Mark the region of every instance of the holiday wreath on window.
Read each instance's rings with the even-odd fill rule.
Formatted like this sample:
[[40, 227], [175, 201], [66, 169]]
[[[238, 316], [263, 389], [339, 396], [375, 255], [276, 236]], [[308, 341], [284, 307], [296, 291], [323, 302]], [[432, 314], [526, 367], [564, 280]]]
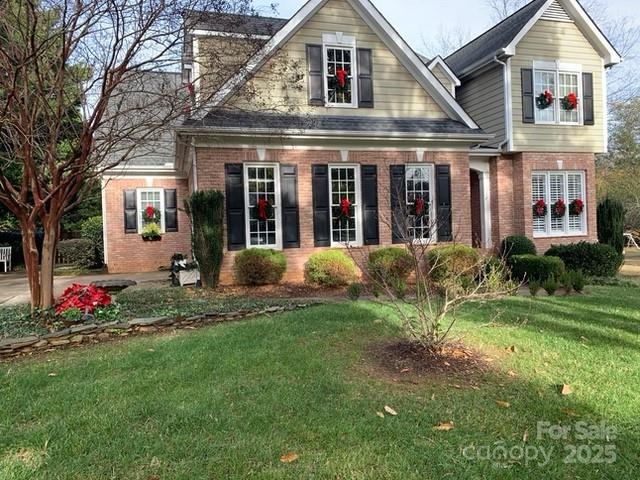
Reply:
[[543, 110], [548, 108], [553, 105], [554, 97], [550, 90], [546, 90], [536, 98], [536, 104], [539, 109]]
[[559, 199], [553, 204], [552, 211], [553, 216], [559, 218], [564, 216], [566, 212], [567, 206], [566, 208], [566, 204], [563, 199]]
[[578, 216], [582, 214], [584, 210], [584, 204], [583, 200], [579, 199], [575, 199], [570, 203], [569, 207], [569, 211], [570, 215], [574, 216]]
[[427, 213], [426, 208], [426, 202], [422, 196], [416, 196], [416, 197], [410, 211], [411, 215], [417, 218], [421, 218]]
[[339, 206], [335, 208], [334, 215], [339, 221], [344, 222], [350, 220], [353, 216], [352, 207], [352, 203], [348, 198], [344, 197], [341, 201]]
[[561, 99], [561, 105], [564, 110], [568, 111], [572, 111], [576, 109], [578, 105], [578, 100], [577, 96], [574, 92], [570, 92], [570, 93]]
[[534, 217], [543, 217], [547, 215], [548, 209], [546, 203], [543, 199], [539, 199], [533, 206], [533, 213]]
[[160, 223], [161, 221], [161, 211], [149, 204], [143, 212], [143, 224], [144, 224], [141, 235], [144, 241], [157, 241], [162, 239]]
[[254, 217], [261, 221], [266, 221], [273, 218], [274, 214], [274, 210], [268, 199], [264, 198], [259, 198], [254, 208]]

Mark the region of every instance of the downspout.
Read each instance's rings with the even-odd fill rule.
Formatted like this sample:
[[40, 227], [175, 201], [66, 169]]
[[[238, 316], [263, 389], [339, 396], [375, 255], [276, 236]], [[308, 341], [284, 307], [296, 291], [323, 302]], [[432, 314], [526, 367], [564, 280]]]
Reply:
[[509, 125], [512, 120], [510, 117], [510, 113], [508, 107], [511, 91], [510, 93], [508, 78], [508, 74], [507, 67], [508, 69], [508, 64], [498, 59], [498, 57], [494, 55], [493, 61], [503, 67], [503, 74], [504, 96], [505, 130], [505, 140], [499, 144], [498, 149], [502, 151], [506, 145], [508, 145], [510, 141], [510, 130]]
[[193, 137], [191, 138], [190, 153], [191, 158], [192, 178], [193, 192], [197, 191], [198, 189], [197, 163], [197, 159], [195, 143], [195, 138]]

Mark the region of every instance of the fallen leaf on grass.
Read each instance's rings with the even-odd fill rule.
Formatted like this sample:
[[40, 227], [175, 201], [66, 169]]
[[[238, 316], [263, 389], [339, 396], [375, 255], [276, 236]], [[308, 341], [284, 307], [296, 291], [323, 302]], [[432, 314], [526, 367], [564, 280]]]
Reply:
[[411, 371], [409, 368], [406, 368], [402, 369], [400, 373], [407, 373]]
[[529, 437], [529, 433], [526, 429], [523, 435], [523, 443], [527, 443]]
[[290, 452], [280, 457], [280, 461], [283, 463], [291, 463], [296, 461], [300, 457], [294, 452]]
[[453, 429], [454, 429], [454, 422], [450, 421], [451, 422], [442, 422], [432, 428], [437, 431], [449, 431]]
[[397, 416], [398, 415], [396, 411], [392, 408], [388, 406], [385, 406], [384, 409], [386, 412], [393, 416]]
[[571, 386], [567, 384], [563, 384], [561, 390], [561, 395], [565, 396], [569, 395], [574, 392], [573, 391]]
[[508, 347], [507, 350], [513, 353], [517, 353], [518, 350], [516, 346], [514, 345], [512, 345]]
[[568, 408], [563, 408], [561, 411], [567, 415], [572, 417], [576, 417], [579, 416], [578, 414], [575, 410]]
[[515, 378], [519, 375], [517, 373], [511, 370], [510, 369], [507, 373], [507, 375], [513, 378]]
[[53, 373], [49, 373], [48, 376], [51, 377], [56, 377], [57, 375], [57, 373], [51, 372]]
[[504, 408], [510, 408], [510, 403], [505, 401], [500, 400], [496, 400], [496, 403], [499, 407]]
[[376, 412], [376, 415], [381, 418], [385, 418], [385, 417], [384, 413], [380, 412]]
[[435, 393], [433, 393], [431, 397], [431, 401], [435, 401]]

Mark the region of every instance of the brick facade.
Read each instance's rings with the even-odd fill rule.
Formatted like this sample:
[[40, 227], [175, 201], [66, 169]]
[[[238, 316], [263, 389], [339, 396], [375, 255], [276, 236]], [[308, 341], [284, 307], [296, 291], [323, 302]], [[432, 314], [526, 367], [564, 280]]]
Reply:
[[[553, 244], [564, 244], [582, 241], [597, 241], [596, 198], [595, 155], [580, 153], [537, 153], [527, 152], [509, 156], [504, 156], [492, 159], [491, 164], [492, 215], [493, 231], [496, 247], [504, 237], [514, 234], [525, 235], [533, 239], [539, 253], [543, 253]], [[531, 211], [531, 175], [533, 171], [554, 171], [557, 170], [577, 170], [585, 172], [587, 234], [583, 236], [573, 236], [538, 238], [533, 238], [533, 219]]]
[[[106, 237], [107, 265], [110, 273], [123, 273], [153, 271], [162, 266], [170, 266], [170, 258], [175, 253], [189, 254], [191, 250], [191, 242], [190, 225], [188, 217], [183, 210], [184, 199], [188, 196], [187, 180], [161, 177], [121, 177], [108, 179], [104, 188], [104, 199], [107, 222]], [[164, 233], [161, 241], [153, 242], [144, 242], [139, 234], [125, 233], [124, 224], [124, 208], [123, 191], [139, 188], [164, 188], [177, 190], [178, 220], [178, 232]]]
[[[301, 248], [285, 250], [288, 265], [285, 280], [294, 282], [303, 280], [304, 265], [311, 254], [319, 249], [314, 247], [313, 221], [310, 216], [312, 209], [311, 164], [342, 164], [341, 151], [295, 149], [267, 150], [265, 162], [298, 165], [298, 190], [301, 225], [300, 234]], [[456, 242], [471, 244], [471, 231], [469, 175], [469, 155], [464, 152], [430, 152], [425, 154], [424, 162], [434, 164], [447, 164], [451, 165], [453, 229]], [[416, 153], [409, 151], [349, 151], [348, 164], [378, 165], [378, 188], [380, 224], [380, 246], [392, 245], [392, 234], [389, 219], [391, 214], [389, 176], [390, 165], [416, 163]], [[224, 163], [259, 162], [256, 149], [200, 148], [197, 151], [198, 189], [216, 189], [225, 191]], [[226, 283], [233, 283], [233, 252], [226, 252], [222, 270], [221, 282]]]

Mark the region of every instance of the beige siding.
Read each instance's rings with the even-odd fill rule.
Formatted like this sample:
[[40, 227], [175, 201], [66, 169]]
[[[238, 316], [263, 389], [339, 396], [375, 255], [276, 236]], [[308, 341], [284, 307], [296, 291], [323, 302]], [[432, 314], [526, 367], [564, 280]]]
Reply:
[[[352, 115], [446, 118], [446, 114], [424, 90], [359, 15], [343, 0], [331, 0], [297, 32], [294, 36], [256, 75], [238, 95], [228, 103], [233, 106], [250, 109], [262, 109], [326, 115]], [[340, 32], [350, 36], [356, 36], [357, 47], [373, 49], [374, 108], [368, 109], [312, 107], [308, 105], [308, 96], [306, 72], [306, 44], [322, 44], [322, 34]]]
[[449, 76], [445, 71], [440, 65], [436, 65], [431, 71], [445, 88], [455, 97], [456, 92], [455, 91], [455, 84], [451, 80]]
[[497, 136], [487, 144], [493, 146], [499, 145], [505, 138], [504, 80], [503, 67], [497, 66], [472, 79], [464, 81], [462, 86], [458, 90], [457, 99], [462, 106], [480, 126], [483, 130]]
[[[587, 152], [599, 153], [605, 151], [605, 128], [603, 86], [604, 69], [602, 59], [574, 23], [540, 20], [528, 33], [517, 46], [515, 56], [512, 60], [513, 131], [514, 141], [513, 150], [518, 151]], [[581, 64], [584, 72], [593, 73], [595, 122], [595, 126], [576, 126], [524, 124], [522, 120], [521, 68], [532, 68], [533, 60], [548, 61], [557, 60], [568, 63]]]

